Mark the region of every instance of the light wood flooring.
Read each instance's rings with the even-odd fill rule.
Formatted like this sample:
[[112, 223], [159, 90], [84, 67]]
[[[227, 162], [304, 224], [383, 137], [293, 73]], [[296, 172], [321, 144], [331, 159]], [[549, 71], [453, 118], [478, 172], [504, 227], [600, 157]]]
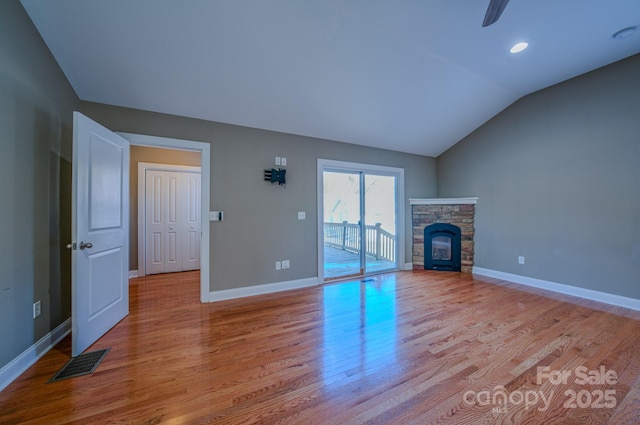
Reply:
[[130, 315], [90, 348], [112, 348], [94, 374], [47, 384], [52, 375], [70, 358], [70, 339], [66, 338], [0, 394], [0, 424], [292, 424], [640, 424], [640, 313], [611, 306], [459, 273], [412, 271], [381, 275], [363, 283], [359, 280], [332, 283], [311, 288], [204, 305], [199, 303], [199, 275], [195, 272], [132, 279]]

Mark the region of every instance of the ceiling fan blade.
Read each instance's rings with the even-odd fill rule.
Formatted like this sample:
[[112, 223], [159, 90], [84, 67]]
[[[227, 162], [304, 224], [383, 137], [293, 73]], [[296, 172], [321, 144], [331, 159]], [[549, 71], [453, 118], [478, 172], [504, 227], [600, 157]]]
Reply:
[[500, 17], [503, 12], [509, 1], [510, 0], [490, 0], [490, 2], [483, 22], [482, 27], [486, 27], [496, 22]]

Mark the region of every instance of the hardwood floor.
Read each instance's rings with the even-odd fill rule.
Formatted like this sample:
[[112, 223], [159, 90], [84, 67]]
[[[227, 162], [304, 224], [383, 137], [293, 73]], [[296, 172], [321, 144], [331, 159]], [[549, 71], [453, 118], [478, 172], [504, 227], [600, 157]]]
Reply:
[[[193, 272], [135, 279], [131, 281], [131, 314], [90, 349], [112, 348], [94, 374], [48, 384], [49, 379], [70, 357], [70, 342], [68, 337], [0, 394], [0, 424], [272, 424], [640, 424], [640, 313], [488, 279], [482, 280], [458, 273], [411, 271], [378, 276], [369, 282], [347, 281], [282, 293], [203, 305], [199, 303], [198, 274]], [[589, 374], [594, 382], [583, 382]]]

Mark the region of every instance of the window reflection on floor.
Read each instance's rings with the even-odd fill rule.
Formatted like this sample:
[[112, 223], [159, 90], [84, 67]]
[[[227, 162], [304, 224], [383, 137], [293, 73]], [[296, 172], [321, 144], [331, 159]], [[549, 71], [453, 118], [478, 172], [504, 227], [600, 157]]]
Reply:
[[397, 319], [396, 314], [396, 288], [395, 277], [385, 278], [380, 277], [365, 282], [357, 281], [324, 286], [323, 296], [324, 329], [324, 343], [323, 370], [325, 385], [352, 375], [361, 374], [367, 375], [388, 367], [396, 362]]

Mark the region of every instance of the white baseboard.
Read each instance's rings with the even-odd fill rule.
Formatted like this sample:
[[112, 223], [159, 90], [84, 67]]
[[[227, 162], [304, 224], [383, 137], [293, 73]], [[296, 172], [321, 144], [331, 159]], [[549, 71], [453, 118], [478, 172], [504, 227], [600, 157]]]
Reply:
[[473, 274], [494, 278], [542, 289], [586, 299], [605, 303], [635, 310], [640, 311], [640, 300], [628, 297], [569, 285], [543, 280], [478, 267], [473, 266]]
[[0, 371], [0, 392], [17, 378], [52, 348], [61, 340], [71, 332], [71, 318], [69, 318], [30, 347], [6, 365]]
[[209, 295], [209, 302], [213, 302], [245, 297], [265, 294], [313, 286], [317, 285], [320, 283], [317, 277], [311, 278], [257, 285], [239, 288], [216, 291], [211, 291]]
[[129, 279], [135, 278], [139, 277], [139, 273], [138, 270], [130, 270], [129, 273]]
[[411, 262], [409, 263], [405, 263], [404, 266], [403, 270], [413, 270], [413, 263]]

